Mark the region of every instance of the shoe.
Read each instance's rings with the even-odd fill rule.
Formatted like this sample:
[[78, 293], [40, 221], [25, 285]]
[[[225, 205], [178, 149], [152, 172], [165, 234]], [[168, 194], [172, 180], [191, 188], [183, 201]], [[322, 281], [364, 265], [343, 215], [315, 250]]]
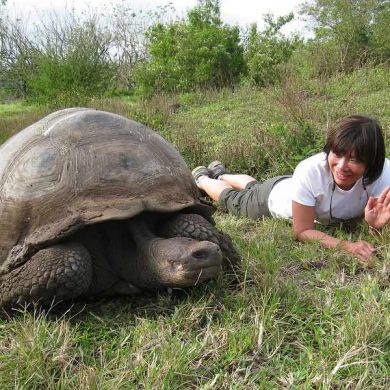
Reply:
[[209, 177], [214, 179], [218, 179], [218, 177], [222, 175], [227, 173], [227, 170], [225, 166], [220, 161], [216, 160], [210, 163], [207, 168], [209, 173]]
[[205, 176], [209, 177], [209, 173], [208, 169], [204, 166], [198, 166], [192, 170], [192, 175], [196, 183], [198, 183], [198, 181], [201, 176]]

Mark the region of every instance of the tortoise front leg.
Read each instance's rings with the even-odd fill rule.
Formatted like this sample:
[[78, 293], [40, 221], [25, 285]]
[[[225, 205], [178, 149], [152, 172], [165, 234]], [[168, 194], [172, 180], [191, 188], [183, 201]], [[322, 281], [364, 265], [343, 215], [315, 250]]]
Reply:
[[38, 302], [42, 305], [49, 305], [55, 300], [65, 300], [74, 298], [86, 292], [91, 284], [92, 276], [92, 266], [89, 252], [81, 245], [77, 243], [67, 243], [53, 246], [40, 250], [34, 255], [23, 265], [7, 274], [0, 277], [0, 306], [7, 307], [19, 306], [31, 302]]
[[232, 268], [236, 268], [240, 261], [240, 256], [234, 247], [230, 236], [218, 230], [208, 221], [200, 215], [196, 214], [177, 214], [160, 224], [158, 231], [158, 235], [165, 238], [178, 237], [186, 237], [201, 241], [210, 241], [220, 246], [224, 259], [223, 258], [224, 265]]

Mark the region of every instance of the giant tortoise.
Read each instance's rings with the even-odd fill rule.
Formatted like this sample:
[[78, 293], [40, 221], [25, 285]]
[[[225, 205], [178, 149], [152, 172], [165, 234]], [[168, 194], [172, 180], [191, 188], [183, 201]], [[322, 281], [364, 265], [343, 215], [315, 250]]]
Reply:
[[214, 208], [202, 200], [189, 170], [180, 154], [162, 137], [144, 125], [115, 114], [83, 108], [72, 108], [55, 112], [10, 138], [0, 149], [0, 306], [7, 307], [38, 301], [45, 305], [55, 300], [114, 295], [129, 295], [171, 287], [183, 287], [192, 286], [218, 276], [223, 262], [238, 262], [238, 257], [229, 236], [217, 230], [212, 219]]

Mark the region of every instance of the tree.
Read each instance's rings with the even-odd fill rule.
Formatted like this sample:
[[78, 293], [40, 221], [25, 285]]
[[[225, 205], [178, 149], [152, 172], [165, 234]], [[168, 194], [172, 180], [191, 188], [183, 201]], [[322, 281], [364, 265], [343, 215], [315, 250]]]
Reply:
[[110, 44], [110, 35], [101, 29], [94, 18], [79, 20], [72, 14], [67, 14], [61, 18], [57, 15], [53, 15], [32, 30], [26, 28], [26, 24], [22, 19], [14, 20], [7, 18], [2, 21], [3, 26], [0, 36], [0, 48], [1, 52], [0, 63], [1, 79], [4, 84], [13, 88], [16, 96], [34, 100], [38, 102], [57, 106], [81, 104], [94, 97], [103, 95], [109, 89], [113, 75], [112, 66], [109, 54]]
[[[312, 0], [303, 4], [301, 11], [312, 23], [315, 34], [316, 40], [319, 44], [323, 44], [329, 48], [333, 45], [333, 50], [335, 58], [336, 70], [349, 71], [371, 60], [377, 61], [386, 51], [388, 54], [388, 37], [390, 32], [389, 27], [389, 0]], [[378, 49], [382, 43], [387, 43], [387, 48], [383, 51]]]
[[116, 66], [115, 79], [115, 87], [122, 91], [128, 91], [132, 89], [134, 84], [133, 75], [133, 71], [137, 64], [147, 60], [149, 56], [147, 45], [146, 31], [152, 26], [162, 21], [170, 16], [174, 11], [171, 4], [158, 7], [152, 11], [135, 10], [128, 5], [128, 2], [124, 1], [121, 3], [116, 3], [111, 12], [107, 12], [107, 19], [112, 38], [110, 51], [112, 54], [112, 59]]
[[178, 21], [167, 24], [158, 23], [148, 30], [148, 46], [151, 59], [140, 67], [136, 73], [136, 80], [143, 93], [150, 94], [159, 91], [187, 91], [197, 88], [218, 88], [231, 85], [238, 81], [244, 67], [243, 50], [241, 45], [238, 27], [231, 27], [223, 24], [220, 17], [219, 0], [201, 0], [198, 5], [188, 12], [188, 21]]
[[62, 24], [57, 21], [45, 26], [40, 35], [43, 39], [40, 44], [40, 52], [35, 61], [35, 70], [29, 78], [27, 83], [28, 91], [28, 97], [42, 103], [54, 105], [76, 105], [83, 104], [92, 98], [104, 95], [110, 87], [113, 76], [112, 66], [109, 53], [111, 38], [110, 33], [102, 30], [93, 17], [82, 21], [69, 17]]
[[371, 27], [370, 44], [370, 53], [372, 58], [377, 62], [389, 62], [390, 60], [390, 1], [385, 1], [387, 2], [382, 2], [379, 8], [379, 11], [374, 22]]
[[14, 90], [17, 97], [25, 97], [27, 93], [27, 83], [29, 78], [34, 71], [35, 67], [35, 62], [34, 60], [39, 53], [39, 50], [33, 41], [29, 37], [24, 24], [21, 20], [13, 20], [5, 18], [0, 20], [1, 27], [0, 34], [0, 80], [6, 89]]
[[261, 86], [272, 84], [279, 80], [280, 76], [280, 65], [287, 62], [296, 48], [301, 44], [301, 40], [296, 36], [289, 38], [284, 36], [280, 33], [280, 29], [292, 20], [294, 16], [291, 12], [289, 15], [278, 17], [275, 21], [271, 15], [267, 15], [265, 18], [266, 27], [264, 31], [258, 32], [256, 24], [251, 26], [246, 37], [245, 54], [245, 58], [248, 70], [248, 77], [251, 82], [256, 85]]

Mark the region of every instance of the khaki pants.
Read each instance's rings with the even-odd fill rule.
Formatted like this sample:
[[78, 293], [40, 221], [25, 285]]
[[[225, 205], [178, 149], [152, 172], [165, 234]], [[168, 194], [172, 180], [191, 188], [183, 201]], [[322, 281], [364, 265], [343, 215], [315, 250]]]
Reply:
[[246, 217], [252, 219], [257, 219], [271, 216], [268, 206], [268, 200], [270, 192], [276, 183], [292, 176], [288, 175], [285, 175], [268, 179], [263, 182], [253, 181], [247, 184], [246, 188], [241, 190], [233, 189], [225, 189], [222, 193], [219, 201], [223, 208], [227, 209], [228, 212], [234, 215]]

